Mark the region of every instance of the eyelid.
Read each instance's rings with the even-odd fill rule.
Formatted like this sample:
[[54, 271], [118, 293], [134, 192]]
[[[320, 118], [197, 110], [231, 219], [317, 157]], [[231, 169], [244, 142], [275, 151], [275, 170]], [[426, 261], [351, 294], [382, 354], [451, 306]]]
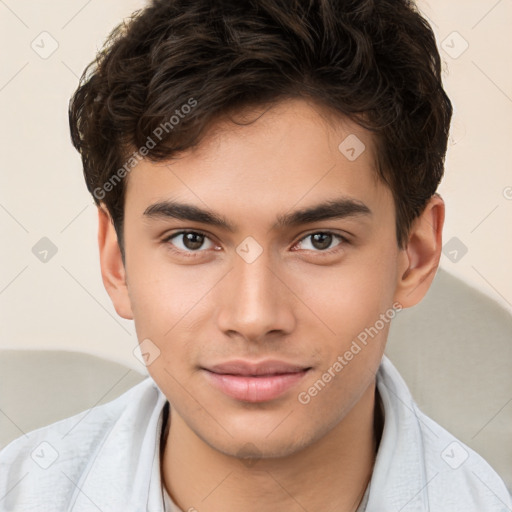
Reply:
[[327, 228], [325, 229], [314, 229], [310, 230], [304, 234], [299, 239], [299, 241], [302, 240], [307, 237], [317, 233], [328, 234], [339, 237], [347, 241], [348, 242], [351, 235], [347, 232], [341, 233], [331, 228]]

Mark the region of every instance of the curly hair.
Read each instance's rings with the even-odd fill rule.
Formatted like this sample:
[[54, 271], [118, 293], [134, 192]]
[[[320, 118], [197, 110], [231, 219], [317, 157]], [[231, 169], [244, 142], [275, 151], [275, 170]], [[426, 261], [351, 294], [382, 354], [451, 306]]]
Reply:
[[411, 0], [153, 0], [150, 4], [115, 27], [94, 60], [86, 67], [69, 105], [69, 119], [72, 143], [81, 155], [86, 183], [98, 207], [102, 202], [110, 213], [124, 258], [123, 237], [124, 179], [130, 170], [142, 157], [154, 162], [163, 161], [200, 143], [207, 131], [220, 117], [247, 107], [274, 103], [293, 96], [311, 100], [373, 132], [377, 174], [392, 192], [395, 206], [397, 244], [404, 249], [411, 225], [435, 193], [443, 174], [452, 110], [452, 105], [442, 86], [440, 57], [431, 27]]

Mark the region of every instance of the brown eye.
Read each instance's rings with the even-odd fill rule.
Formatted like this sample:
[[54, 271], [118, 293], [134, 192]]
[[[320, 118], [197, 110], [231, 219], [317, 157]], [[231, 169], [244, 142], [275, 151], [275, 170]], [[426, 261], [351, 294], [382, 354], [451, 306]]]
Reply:
[[322, 250], [329, 248], [329, 247], [332, 242], [333, 237], [331, 234], [327, 233], [318, 233], [311, 235], [311, 237], [312, 245], [316, 248]]
[[[338, 234], [330, 232], [315, 232], [317, 233], [312, 233], [303, 238], [299, 243], [302, 249], [311, 250], [315, 252], [329, 252], [328, 249], [336, 248], [338, 246], [349, 242], [346, 238]], [[305, 242], [308, 238], [310, 240], [309, 247]], [[332, 244], [337, 239], [340, 241], [333, 246]]]
[[195, 250], [200, 249], [203, 244], [204, 240], [204, 236], [200, 234], [190, 232], [192, 233], [187, 233], [183, 234], [183, 243], [185, 247], [191, 250]]
[[204, 249], [205, 241], [209, 241], [210, 246], [205, 249], [211, 248], [213, 244], [205, 234], [194, 231], [181, 231], [170, 236], [164, 241], [172, 246], [173, 250], [186, 253], [189, 252], [203, 252], [200, 248]]

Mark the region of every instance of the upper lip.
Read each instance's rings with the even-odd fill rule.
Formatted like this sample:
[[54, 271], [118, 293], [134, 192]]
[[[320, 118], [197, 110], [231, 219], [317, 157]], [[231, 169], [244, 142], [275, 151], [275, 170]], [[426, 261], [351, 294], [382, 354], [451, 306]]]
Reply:
[[240, 360], [233, 360], [214, 365], [205, 369], [215, 373], [248, 376], [255, 376], [296, 373], [301, 372], [310, 368], [302, 365], [289, 363], [277, 360], [269, 360], [258, 362], [252, 362]]

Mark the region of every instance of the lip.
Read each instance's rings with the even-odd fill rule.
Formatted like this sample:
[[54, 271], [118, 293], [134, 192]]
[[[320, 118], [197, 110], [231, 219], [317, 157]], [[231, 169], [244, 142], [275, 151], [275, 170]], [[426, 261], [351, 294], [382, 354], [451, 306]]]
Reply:
[[293, 364], [278, 360], [266, 360], [258, 362], [253, 362], [241, 360], [233, 360], [211, 366], [205, 369], [218, 374], [227, 374], [243, 376], [256, 376], [282, 374], [297, 373], [309, 368], [303, 365]]
[[234, 360], [203, 369], [206, 377], [212, 385], [230, 397], [247, 402], [262, 402], [276, 399], [301, 381], [311, 368], [300, 365], [292, 364], [281, 361], [271, 360], [255, 363], [239, 360]]

